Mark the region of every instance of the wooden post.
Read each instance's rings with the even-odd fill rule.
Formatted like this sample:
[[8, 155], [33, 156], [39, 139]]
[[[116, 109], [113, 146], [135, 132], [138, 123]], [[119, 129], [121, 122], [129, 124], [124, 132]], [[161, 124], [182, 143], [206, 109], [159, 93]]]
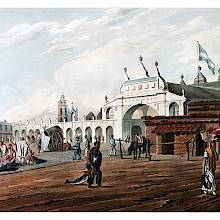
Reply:
[[187, 161], [189, 161], [189, 147], [190, 141], [186, 141], [188, 142], [185, 142], [187, 150]]
[[122, 149], [122, 145], [120, 137], [119, 139], [119, 147], [120, 153], [120, 157], [123, 159]]

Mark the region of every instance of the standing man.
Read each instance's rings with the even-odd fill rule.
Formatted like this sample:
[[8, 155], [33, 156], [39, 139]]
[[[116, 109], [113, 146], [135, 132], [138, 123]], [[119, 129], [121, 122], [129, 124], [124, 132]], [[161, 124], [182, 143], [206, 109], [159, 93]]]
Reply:
[[76, 160], [81, 160], [81, 154], [80, 141], [79, 137], [76, 137], [76, 145], [75, 143], [76, 149]]
[[147, 138], [144, 136], [142, 136], [143, 144], [143, 154], [146, 153], [146, 158], [147, 156], [146, 150], [147, 144]]
[[90, 140], [86, 134], [85, 136], [85, 156], [86, 158], [88, 149], [90, 149]]
[[7, 149], [7, 148], [3, 141], [0, 141], [0, 153], [1, 155], [0, 156], [3, 157], [6, 155]]
[[97, 186], [101, 186], [102, 180], [102, 172], [100, 168], [101, 168], [102, 160], [102, 153], [100, 151], [100, 141], [99, 143], [98, 141], [94, 143], [94, 146], [96, 146], [91, 149], [90, 157], [91, 159], [91, 170], [90, 174], [88, 178], [88, 187], [91, 187], [93, 183], [95, 175], [96, 177], [96, 182]]
[[21, 137], [17, 144], [17, 153], [16, 153], [19, 163], [23, 163], [25, 162], [25, 158], [27, 154], [28, 148], [28, 146], [26, 142], [25, 141], [24, 137]]
[[116, 156], [116, 144], [113, 134], [112, 134], [109, 140], [110, 150], [109, 148], [110, 152], [110, 156]]

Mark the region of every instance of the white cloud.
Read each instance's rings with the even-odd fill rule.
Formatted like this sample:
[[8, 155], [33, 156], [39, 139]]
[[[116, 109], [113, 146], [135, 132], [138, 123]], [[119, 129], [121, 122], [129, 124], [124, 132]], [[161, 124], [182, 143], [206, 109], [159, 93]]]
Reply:
[[213, 17], [218, 15], [208, 16], [201, 13], [196, 13], [190, 19], [182, 18], [181, 10], [173, 9], [122, 9], [114, 8], [105, 10], [102, 16], [92, 20], [86, 17], [72, 21], [62, 26], [56, 22], [48, 22], [38, 23], [31, 25], [27, 24], [17, 25], [0, 35], [0, 43], [3, 38], [8, 46], [29, 40], [42, 33], [49, 33], [53, 39], [48, 43], [48, 48], [43, 54], [42, 59], [49, 54], [60, 53], [65, 53], [65, 50], [78, 50], [79, 54], [74, 56], [73, 59], [65, 63], [56, 70], [54, 74], [54, 80], [45, 84], [39, 81], [35, 83], [36, 87], [36, 91], [23, 101], [23, 105], [15, 106], [4, 113], [3, 116], [11, 120], [34, 118], [47, 114], [56, 114], [57, 106], [57, 100], [62, 89], [69, 102], [74, 101], [74, 104], [79, 107], [81, 114], [99, 109], [104, 102], [104, 97], [106, 94], [111, 97], [118, 91], [120, 85], [126, 78], [123, 69], [126, 65], [128, 69], [128, 73], [131, 78], [144, 77], [144, 72], [139, 62], [138, 58], [140, 54], [143, 56], [145, 65], [149, 71], [150, 75], [156, 75], [155, 70], [154, 61], [158, 59], [162, 75], [169, 80], [179, 81], [179, 74], [187, 74], [186, 79], [192, 81], [195, 74], [196, 58], [196, 40], [199, 40], [204, 45], [213, 61], [219, 61], [219, 49], [218, 42], [220, 35], [220, 26], [213, 22]]
[[59, 97], [56, 89], [52, 87], [48, 87], [50, 88], [44, 88], [40, 90], [35, 91], [28, 100], [21, 105], [15, 106], [11, 108], [3, 114], [1, 116], [1, 120], [8, 119], [10, 119], [10, 121], [24, 121], [28, 119], [40, 118], [43, 116], [48, 115], [55, 115], [57, 106], [57, 97]]
[[20, 44], [28, 40], [30, 40], [34, 38], [39, 36], [40, 34], [47, 33], [54, 34], [56, 31], [60, 26], [57, 22], [38, 22], [40, 23], [31, 24], [33, 25], [27, 23], [19, 24], [12, 27], [7, 31], [0, 34], [0, 47], [3, 48], [13, 46], [17, 44]]

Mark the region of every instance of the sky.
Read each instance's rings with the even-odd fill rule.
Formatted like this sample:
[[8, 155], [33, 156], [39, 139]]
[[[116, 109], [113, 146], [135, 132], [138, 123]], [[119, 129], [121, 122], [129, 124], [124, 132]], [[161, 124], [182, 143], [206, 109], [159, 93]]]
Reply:
[[57, 103], [63, 91], [69, 105], [73, 102], [78, 109], [81, 116], [91, 111], [97, 112], [105, 101], [105, 94], [110, 101], [118, 92], [121, 84], [127, 79], [123, 70], [126, 65], [131, 80], [146, 76], [137, 58], [142, 55], [143, 61], [151, 76], [156, 76], [154, 61], [158, 61], [161, 74], [167, 81], [179, 83], [181, 73], [186, 83], [191, 84], [197, 73], [197, 40], [205, 48], [209, 56], [216, 65], [216, 75], [212, 75], [205, 63], [200, 63], [202, 71], [209, 81], [217, 80], [218, 76], [217, 70], [220, 66], [220, 46], [219, 42], [220, 36], [220, 9], [148, 8], [64, 8], [48, 9], [44, 8], [26, 9], [0, 8], [0, 74], [1, 78], [0, 89], [0, 120], [15, 121], [42, 118], [57, 118]]

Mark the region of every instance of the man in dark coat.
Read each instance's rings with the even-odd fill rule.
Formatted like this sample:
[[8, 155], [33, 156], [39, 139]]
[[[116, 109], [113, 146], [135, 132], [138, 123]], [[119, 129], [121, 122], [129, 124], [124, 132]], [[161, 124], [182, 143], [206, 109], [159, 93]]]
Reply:
[[96, 141], [94, 144], [95, 146], [91, 149], [90, 153], [89, 158], [91, 158], [90, 160], [91, 164], [91, 168], [92, 168], [88, 178], [88, 187], [91, 187], [93, 183], [95, 175], [96, 177], [96, 184], [99, 186], [101, 186], [102, 178], [102, 172], [100, 168], [102, 163], [102, 153], [100, 151], [100, 142]]

